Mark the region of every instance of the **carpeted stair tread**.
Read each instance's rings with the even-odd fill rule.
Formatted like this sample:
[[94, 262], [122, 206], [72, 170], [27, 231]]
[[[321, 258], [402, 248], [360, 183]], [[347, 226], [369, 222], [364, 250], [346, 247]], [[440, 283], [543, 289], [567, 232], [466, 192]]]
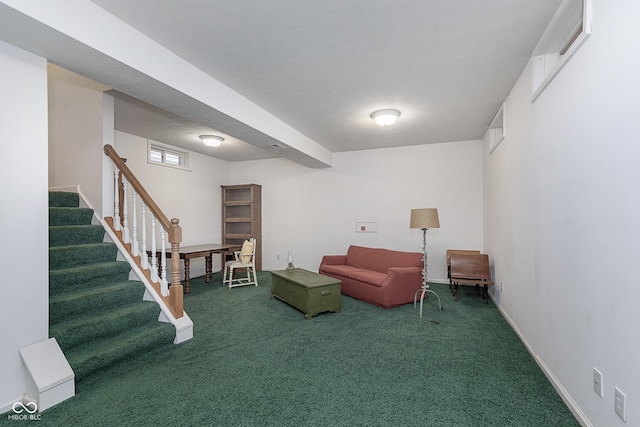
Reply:
[[49, 271], [50, 296], [77, 291], [80, 288], [90, 288], [104, 285], [113, 282], [119, 282], [128, 280], [131, 269], [130, 265], [126, 262], [122, 261], [111, 261], [87, 265]]
[[77, 316], [50, 326], [50, 335], [56, 338], [61, 348], [65, 351], [86, 346], [92, 346], [92, 342], [114, 337], [131, 330], [156, 323], [161, 312], [156, 302], [146, 301], [140, 301], [135, 303], [113, 307], [109, 310], [98, 314], [89, 313], [85, 315]]
[[175, 329], [172, 325], [167, 323], [156, 322], [147, 325], [143, 328], [137, 328], [124, 332], [118, 336], [98, 341], [93, 341], [71, 351], [64, 351], [67, 358], [76, 376], [76, 382], [86, 380], [91, 374], [112, 368], [116, 364], [137, 358], [140, 354], [162, 347], [168, 348], [172, 345], [175, 334]]
[[53, 247], [49, 248], [49, 269], [52, 270], [67, 268], [95, 263], [107, 262], [115, 260], [117, 255], [117, 248], [115, 244], [105, 242], [103, 243], [96, 243]]
[[118, 250], [116, 244], [104, 242], [104, 228], [100, 225], [92, 225], [93, 210], [79, 207], [80, 200], [77, 193], [59, 192], [49, 192], [49, 282], [50, 336], [55, 337], [76, 374], [76, 383], [91, 374], [110, 369], [121, 361], [132, 360], [156, 349], [172, 346], [176, 328], [168, 323], [158, 322], [160, 308], [157, 303], [143, 300], [145, 285], [141, 282], [129, 279], [131, 268], [128, 262], [116, 261]]
[[54, 325], [72, 317], [82, 315], [86, 316], [91, 314], [96, 315], [106, 310], [110, 310], [115, 306], [138, 302], [142, 300], [145, 288], [142, 282], [129, 280], [127, 281], [115, 282], [102, 286], [82, 288], [75, 292], [57, 295], [50, 297], [49, 302], [50, 312], [49, 321], [50, 325]]
[[49, 224], [50, 226], [91, 224], [93, 216], [93, 210], [89, 208], [69, 207], [49, 207]]
[[70, 245], [92, 243], [98, 243], [103, 242], [105, 233], [102, 225], [66, 225], [62, 226], [49, 226], [49, 247], [65, 246]]
[[79, 207], [79, 194], [74, 192], [50, 191], [49, 194], [49, 207]]

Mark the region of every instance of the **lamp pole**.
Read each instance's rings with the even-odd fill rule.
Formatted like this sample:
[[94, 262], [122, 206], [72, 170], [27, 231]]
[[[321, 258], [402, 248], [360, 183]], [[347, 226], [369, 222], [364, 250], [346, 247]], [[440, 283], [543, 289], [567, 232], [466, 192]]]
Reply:
[[[423, 234], [423, 280], [422, 287], [419, 291], [421, 295], [420, 296], [420, 317], [422, 317], [422, 311], [424, 298], [426, 293], [431, 293], [435, 295], [438, 299], [439, 309], [442, 311], [441, 301], [438, 295], [433, 291], [429, 287], [427, 280], [427, 275], [428, 271], [427, 260], [426, 237], [427, 228], [422, 228]], [[414, 299], [414, 307], [415, 305], [415, 297]]]
[[427, 282], [427, 275], [428, 271], [427, 260], [426, 238], [426, 233], [428, 229], [426, 228], [422, 228], [423, 234], [423, 289], [428, 289], [429, 287], [428, 283]]

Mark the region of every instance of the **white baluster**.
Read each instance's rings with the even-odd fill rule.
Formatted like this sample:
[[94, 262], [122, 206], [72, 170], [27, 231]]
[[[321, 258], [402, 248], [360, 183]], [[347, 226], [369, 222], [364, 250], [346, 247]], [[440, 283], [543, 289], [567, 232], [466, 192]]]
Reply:
[[142, 230], [141, 235], [142, 233], [142, 241], [141, 260], [142, 266], [145, 270], [149, 268], [146, 240], [146, 206], [143, 200], [141, 203], [141, 212]]
[[128, 210], [127, 197], [128, 183], [125, 177], [122, 177], [123, 189], [123, 240], [125, 244], [130, 243], [130, 237], [128, 225]]
[[155, 218], [152, 213], [150, 223], [151, 221], [151, 229], [152, 245], [151, 249], [152, 255], [151, 271], [151, 275], [153, 282], [157, 283], [159, 280], [158, 275], [157, 252], [156, 239], [155, 226], [156, 222]]
[[166, 235], [164, 228], [160, 232], [161, 238], [161, 283], [160, 281], [162, 296], [169, 296], [168, 283], [166, 277], [167, 277], [166, 266], [166, 249], [165, 245]]
[[137, 232], [138, 234], [137, 227], [137, 194], [133, 189], [132, 192], [132, 234], [133, 232], [132, 241], [132, 252], [134, 257], [139, 255], [138, 239]]
[[114, 227], [116, 231], [120, 231], [121, 229], [120, 215], [119, 204], [119, 171], [117, 168], [114, 172], [114, 213], [113, 217], [114, 221]]

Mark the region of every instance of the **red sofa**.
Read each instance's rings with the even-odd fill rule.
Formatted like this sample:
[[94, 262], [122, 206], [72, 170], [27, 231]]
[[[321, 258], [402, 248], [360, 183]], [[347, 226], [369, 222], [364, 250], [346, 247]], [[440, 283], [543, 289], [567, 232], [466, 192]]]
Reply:
[[342, 280], [341, 293], [384, 308], [390, 308], [413, 302], [415, 292], [421, 287], [423, 266], [422, 253], [396, 251], [387, 249], [362, 247], [351, 245], [348, 250], [346, 255], [327, 255], [323, 257], [318, 273]]

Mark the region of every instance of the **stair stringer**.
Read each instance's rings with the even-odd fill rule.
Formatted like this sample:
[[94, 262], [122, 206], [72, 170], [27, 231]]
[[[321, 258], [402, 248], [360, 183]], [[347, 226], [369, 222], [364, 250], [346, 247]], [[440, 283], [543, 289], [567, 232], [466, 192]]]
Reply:
[[135, 274], [135, 279], [143, 283], [145, 287], [145, 293], [143, 299], [149, 301], [155, 301], [159, 306], [161, 310], [158, 321], [172, 324], [176, 330], [176, 334], [173, 343], [178, 344], [193, 338], [193, 322], [184, 310], [182, 318], [175, 318], [170, 309], [157, 293], [151, 283], [141, 269], [115, 234], [112, 229], [106, 221], [98, 216], [95, 209], [91, 205], [84, 196], [79, 186], [74, 186], [49, 189], [53, 191], [69, 191], [78, 193], [80, 200], [80, 206], [90, 208], [94, 210], [92, 224], [100, 224], [105, 231], [105, 241], [115, 244], [118, 250], [118, 256], [119, 260], [128, 262], [132, 270], [131, 274]]
[[130, 274], [134, 275], [136, 280], [142, 282], [145, 286], [144, 300], [150, 301], [154, 301], [159, 305], [161, 312], [158, 320], [163, 322], [170, 323], [176, 328], [176, 335], [174, 339], [174, 344], [178, 344], [193, 338], [193, 322], [184, 310], [182, 318], [176, 318], [164, 301], [157, 293], [145, 274], [135, 261], [107, 223], [94, 214], [98, 221], [103, 227], [105, 231], [105, 240], [108, 236], [109, 241], [115, 244], [118, 249], [118, 259], [128, 262], [132, 270]]

